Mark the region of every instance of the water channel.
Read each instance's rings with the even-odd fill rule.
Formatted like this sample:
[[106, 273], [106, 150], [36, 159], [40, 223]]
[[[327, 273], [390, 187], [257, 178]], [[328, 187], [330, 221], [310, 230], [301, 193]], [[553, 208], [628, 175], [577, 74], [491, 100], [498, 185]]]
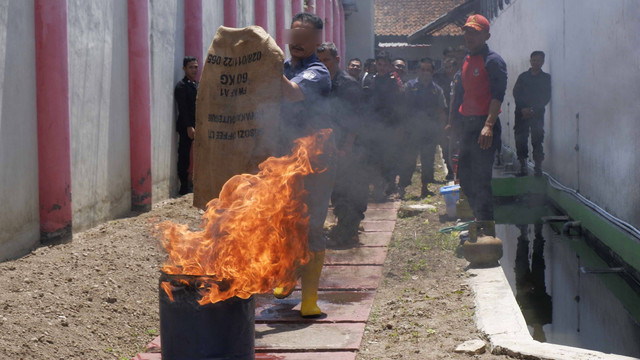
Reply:
[[562, 234], [562, 223], [553, 223], [553, 216], [562, 215], [546, 203], [533, 205], [530, 201], [515, 200], [496, 204], [496, 235], [503, 240], [504, 255], [500, 262], [534, 339], [543, 342], [565, 345], [640, 358], [640, 321], [631, 314], [640, 314], [640, 293], [629, 282], [629, 278], [614, 272], [589, 244], [585, 237], [572, 230], [572, 235]]

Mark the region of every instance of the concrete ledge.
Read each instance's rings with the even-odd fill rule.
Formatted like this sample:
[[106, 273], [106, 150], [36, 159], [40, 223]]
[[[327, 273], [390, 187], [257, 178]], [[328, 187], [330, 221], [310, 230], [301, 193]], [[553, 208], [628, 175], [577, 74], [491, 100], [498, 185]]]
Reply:
[[487, 337], [490, 343], [491, 353], [496, 354], [502, 354], [525, 359], [560, 360], [591, 360], [636, 359], [631, 357], [610, 354], [573, 347], [539, 342], [534, 340], [527, 329], [527, 325], [501, 267], [478, 269], [469, 269], [468, 272], [471, 276], [468, 282], [475, 294], [475, 317], [477, 326]]

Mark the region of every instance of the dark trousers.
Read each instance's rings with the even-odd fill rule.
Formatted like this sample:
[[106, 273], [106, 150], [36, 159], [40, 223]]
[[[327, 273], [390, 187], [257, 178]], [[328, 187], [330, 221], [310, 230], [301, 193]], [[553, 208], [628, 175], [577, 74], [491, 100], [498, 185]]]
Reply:
[[486, 116], [474, 116], [472, 117], [464, 117], [462, 125], [458, 173], [462, 190], [466, 196], [477, 220], [493, 220], [493, 200], [491, 184], [494, 156], [500, 142], [501, 132], [501, 126], [499, 118], [495, 123], [493, 129], [493, 141], [491, 146], [487, 149], [481, 149], [478, 143], [478, 139], [486, 120]]
[[179, 133], [178, 158], [178, 162], [177, 166], [178, 176], [181, 186], [186, 188], [188, 185], [188, 171], [190, 163], [190, 152], [193, 140], [189, 138], [187, 134]]
[[516, 112], [514, 129], [517, 155], [518, 159], [527, 159], [529, 150], [528, 146], [529, 134], [531, 134], [531, 143], [533, 150], [532, 156], [535, 163], [544, 161], [543, 143], [544, 139], [544, 116], [540, 116], [532, 118], [524, 119], [520, 114], [519, 108]]
[[409, 186], [411, 183], [411, 179], [416, 167], [416, 159], [418, 154], [420, 155], [421, 167], [421, 182], [423, 186], [434, 181], [434, 169], [435, 151], [440, 139], [440, 133], [435, 133], [428, 136], [421, 136], [417, 137], [407, 133], [407, 140], [403, 146], [404, 151], [400, 159], [400, 175], [399, 186], [402, 188]]
[[331, 202], [334, 207], [333, 211], [337, 218], [339, 226], [345, 226], [356, 231], [362, 219], [367, 208], [367, 204], [369, 188], [367, 173], [364, 163], [358, 155], [348, 155], [350, 156], [339, 157], [337, 163], [337, 173], [331, 198]]

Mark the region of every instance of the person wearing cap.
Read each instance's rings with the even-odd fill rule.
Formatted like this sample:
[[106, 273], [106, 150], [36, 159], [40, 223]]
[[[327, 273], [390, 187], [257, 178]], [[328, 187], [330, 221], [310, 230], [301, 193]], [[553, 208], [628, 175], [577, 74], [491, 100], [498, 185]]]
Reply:
[[491, 184], [494, 155], [500, 143], [501, 127], [499, 119], [500, 107], [505, 95], [507, 83], [507, 74], [506, 63], [498, 54], [490, 50], [486, 43], [490, 36], [490, 25], [488, 20], [481, 15], [476, 14], [469, 17], [463, 27], [465, 44], [469, 52], [464, 61], [461, 71], [461, 80], [458, 84], [463, 99], [458, 111], [462, 116], [459, 167], [460, 184], [468, 199], [479, 227], [484, 229], [484, 235], [495, 236], [492, 191]]

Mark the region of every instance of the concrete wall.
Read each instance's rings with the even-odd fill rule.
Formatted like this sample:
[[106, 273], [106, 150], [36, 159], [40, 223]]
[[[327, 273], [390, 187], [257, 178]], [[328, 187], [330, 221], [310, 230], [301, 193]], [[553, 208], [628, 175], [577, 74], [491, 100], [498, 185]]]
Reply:
[[151, 116], [153, 201], [162, 200], [176, 193], [177, 181], [177, 135], [175, 131], [175, 109], [173, 92], [176, 82], [185, 76], [182, 70], [182, 60], [184, 56], [184, 7], [182, 1], [174, 0], [150, 0], [149, 6], [151, 67]]
[[[503, 106], [503, 123], [511, 128], [503, 133], [503, 141], [513, 147], [513, 116], [514, 104], [511, 92], [518, 74], [528, 69], [528, 57], [532, 50], [543, 50], [548, 54], [544, 69], [552, 75], [552, 99], [547, 111], [545, 149], [547, 158], [542, 167], [565, 185], [579, 190], [585, 196], [620, 218], [640, 228], [640, 192], [636, 184], [640, 174], [640, 161], [635, 143], [640, 136], [640, 125], [638, 121], [640, 85], [637, 79], [640, 68], [640, 38], [636, 35], [637, 21], [640, 16], [640, 8], [635, 0], [604, 2], [597, 0], [518, 0], [507, 6], [492, 23], [490, 46], [504, 57], [508, 65], [509, 77], [508, 95]], [[573, 149], [579, 144], [579, 151]]]
[[34, 17], [34, 6], [32, 1], [21, 1], [1, 0], [0, 5], [0, 205], [0, 261], [25, 252], [39, 241], [38, 184], [37, 128], [36, 107]]
[[347, 18], [345, 22], [346, 60], [357, 57], [364, 61], [368, 58], [374, 58], [374, 5], [373, 1], [367, 0], [356, 0], [358, 11], [353, 13]]
[[130, 207], [129, 134], [128, 104], [127, 13], [127, 3], [120, 1], [96, 1], [68, 0], [68, 33], [69, 43], [68, 48], [71, 145], [72, 201], [74, 229], [89, 227], [106, 218], [113, 218], [127, 213]]
[[[129, 128], [128, 79], [127, 2], [120, 0], [85, 1], [81, 0], [67, 0], [68, 48], [73, 225], [73, 231], [82, 230], [106, 220], [125, 215], [130, 209]], [[34, 6], [32, 1], [0, 0], [0, 205], [0, 261], [20, 256], [39, 243], [37, 130], [35, 76]], [[157, 202], [175, 194], [177, 189], [176, 168], [177, 143], [173, 89], [177, 81], [183, 77], [182, 60], [184, 53], [184, 5], [182, 0], [149, 0], [152, 158], [153, 201]], [[223, 1], [203, 0], [203, 59], [219, 26], [223, 24]], [[238, 26], [252, 25], [254, 21], [254, 0], [241, 0], [238, 4]], [[275, 0], [268, 0], [270, 33], [275, 36]], [[287, 0], [285, 9], [287, 25], [291, 16], [291, 5]]]

